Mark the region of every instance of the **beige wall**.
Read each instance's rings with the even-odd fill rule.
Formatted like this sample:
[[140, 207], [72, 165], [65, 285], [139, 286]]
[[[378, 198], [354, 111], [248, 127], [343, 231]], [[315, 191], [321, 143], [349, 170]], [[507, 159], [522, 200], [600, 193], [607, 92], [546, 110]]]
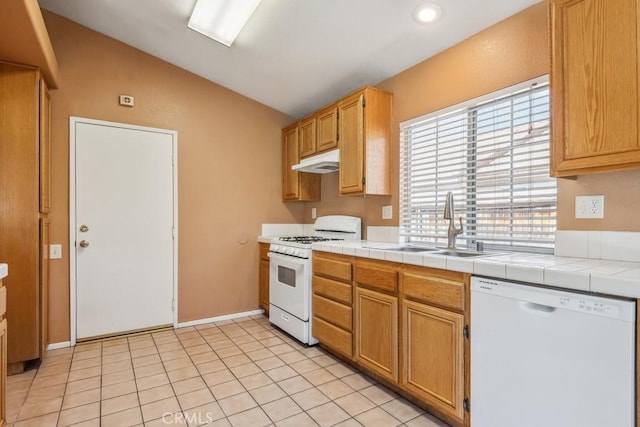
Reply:
[[[311, 208], [316, 207], [319, 214], [341, 213], [362, 216], [366, 225], [398, 225], [398, 181], [399, 123], [404, 121], [548, 73], [549, 63], [547, 16], [546, 3], [541, 2], [475, 35], [453, 47], [375, 86], [393, 93], [391, 172], [393, 194], [388, 197], [339, 197], [337, 187], [337, 173], [323, 177], [323, 200], [319, 203], [307, 203], [304, 215], [305, 222], [311, 222]], [[632, 220], [636, 213], [640, 211], [640, 171], [618, 172], [579, 177], [575, 180], [560, 179], [558, 186], [558, 229], [584, 229], [640, 231], [640, 222]], [[574, 195], [605, 194], [605, 220], [575, 220], [574, 215]], [[381, 220], [381, 206], [393, 204], [393, 220]]]
[[[264, 222], [302, 222], [303, 204], [281, 203], [280, 131], [292, 118], [169, 64], [51, 13], [43, 12], [61, 71], [61, 88], [52, 92], [53, 113], [52, 144], [52, 210], [51, 217], [52, 243], [63, 243], [63, 259], [51, 261], [51, 292], [50, 331], [51, 343], [69, 340], [69, 214], [69, 160], [69, 115], [178, 130], [179, 288], [179, 322], [250, 310], [258, 309], [257, 282], [258, 255], [256, 239]], [[119, 107], [118, 94], [127, 94], [135, 96], [135, 108]]]
[[[340, 213], [361, 216], [366, 230], [366, 225], [398, 225], [398, 126], [400, 122], [547, 73], [549, 64], [546, 4], [540, 3], [377, 85], [394, 94], [392, 129], [391, 171], [393, 192], [392, 196], [340, 197], [336, 173], [322, 176], [322, 202], [282, 204], [280, 200], [280, 128], [291, 123], [293, 119], [146, 54], [45, 11], [44, 15], [61, 70], [61, 89], [53, 92], [52, 191], [52, 242], [63, 243], [63, 259], [51, 261], [51, 342], [69, 339], [68, 202], [68, 116], [73, 115], [177, 130], [179, 137], [179, 308], [180, 322], [257, 308], [257, 252], [255, 239], [263, 222], [311, 222], [311, 208], [316, 207], [319, 215]], [[632, 219], [640, 209], [640, 170], [579, 177], [575, 180], [559, 180], [558, 203], [558, 229], [640, 230], [640, 223]], [[605, 194], [605, 218], [601, 220], [574, 220], [573, 215], [573, 196], [584, 194]], [[136, 97], [136, 108], [130, 109], [117, 106], [117, 96], [123, 92]], [[381, 207], [390, 204], [394, 207], [393, 220], [381, 220]]]

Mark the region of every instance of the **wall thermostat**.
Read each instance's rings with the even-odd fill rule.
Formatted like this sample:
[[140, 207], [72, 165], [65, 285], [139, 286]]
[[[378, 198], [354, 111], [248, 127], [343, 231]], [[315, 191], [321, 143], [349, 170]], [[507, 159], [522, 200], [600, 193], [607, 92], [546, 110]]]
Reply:
[[123, 106], [133, 107], [134, 105], [134, 97], [129, 95], [120, 95], [119, 98], [119, 104]]

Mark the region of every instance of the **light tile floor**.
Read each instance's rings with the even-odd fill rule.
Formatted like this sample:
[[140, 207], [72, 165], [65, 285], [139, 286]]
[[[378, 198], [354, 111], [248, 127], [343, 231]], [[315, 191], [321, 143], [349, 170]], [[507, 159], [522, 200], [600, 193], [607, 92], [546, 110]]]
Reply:
[[418, 426], [439, 427], [447, 426], [375, 381], [333, 357], [317, 346], [309, 347], [302, 345], [271, 325], [265, 316], [254, 316], [204, 325], [79, 345], [74, 348], [49, 351], [39, 369], [9, 377], [7, 383], [7, 425], [16, 427], [79, 426], [136, 426], [197, 425], [257, 427], [262, 426]]

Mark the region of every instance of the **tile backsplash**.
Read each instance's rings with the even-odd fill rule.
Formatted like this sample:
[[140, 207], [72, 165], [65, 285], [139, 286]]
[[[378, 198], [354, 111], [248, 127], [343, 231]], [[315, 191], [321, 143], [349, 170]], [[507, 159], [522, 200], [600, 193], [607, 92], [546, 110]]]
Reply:
[[399, 227], [387, 226], [368, 226], [366, 239], [369, 241], [399, 243]]
[[587, 231], [570, 231], [560, 230], [556, 231], [555, 242], [555, 255], [585, 258], [635, 262], [640, 262], [640, 232]]

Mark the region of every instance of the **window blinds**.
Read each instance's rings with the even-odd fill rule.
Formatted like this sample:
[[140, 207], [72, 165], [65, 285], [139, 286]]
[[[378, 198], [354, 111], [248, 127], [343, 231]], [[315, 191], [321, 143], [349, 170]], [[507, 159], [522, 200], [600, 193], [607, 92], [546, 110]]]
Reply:
[[549, 92], [548, 81], [545, 77], [468, 103], [421, 117], [401, 124], [400, 182], [401, 204], [400, 233], [407, 241], [446, 244], [449, 221], [443, 219], [446, 192], [454, 193], [457, 226], [461, 216], [465, 232], [457, 239], [464, 245], [471, 246], [476, 240], [483, 241], [486, 247], [546, 252], [553, 250], [556, 219], [556, 180], [549, 177]]

